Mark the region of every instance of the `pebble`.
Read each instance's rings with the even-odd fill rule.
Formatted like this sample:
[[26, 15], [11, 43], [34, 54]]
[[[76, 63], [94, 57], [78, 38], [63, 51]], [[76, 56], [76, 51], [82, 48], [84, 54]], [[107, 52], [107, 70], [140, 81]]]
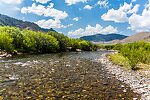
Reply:
[[[142, 95], [141, 98], [141, 100], [150, 100], [150, 78], [144, 77], [139, 73], [134, 71], [126, 70], [117, 65], [115, 65], [110, 61], [109, 60], [106, 56], [108, 54], [103, 54], [101, 58], [96, 61], [100, 61], [108, 72], [109, 73], [114, 74], [116, 78], [124, 83], [129, 85], [133, 91]], [[133, 98], [133, 100], [137, 100], [137, 98]], [[126, 90], [123, 90], [123, 92], [126, 92]], [[122, 88], [125, 87], [121, 85]]]
[[137, 98], [133, 98], [133, 100], [139, 100]]
[[124, 88], [123, 92], [127, 92], [126, 88], [125, 90]]

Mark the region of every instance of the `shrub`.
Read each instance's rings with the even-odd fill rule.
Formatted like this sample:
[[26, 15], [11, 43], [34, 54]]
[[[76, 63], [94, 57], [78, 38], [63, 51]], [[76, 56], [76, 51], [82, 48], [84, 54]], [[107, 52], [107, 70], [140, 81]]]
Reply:
[[48, 35], [50, 35], [56, 38], [59, 43], [60, 49], [59, 51], [67, 51], [69, 49], [67, 49], [69, 46], [69, 38], [66, 36], [65, 36], [62, 34], [55, 32], [48, 32]]
[[81, 50], [87, 51], [91, 51], [91, 47], [89, 42], [85, 41], [83, 41], [79, 42], [79, 43]]
[[2, 50], [6, 50], [8, 52], [13, 52], [14, 50], [14, 48], [12, 44], [13, 43], [13, 39], [8, 33], [4, 32], [1, 33], [0, 31], [0, 49]]
[[24, 50], [27, 50], [23, 52], [31, 52], [40, 53], [44, 53], [57, 52], [59, 48], [59, 45], [57, 39], [47, 34], [42, 33], [40, 32], [36, 32], [28, 30], [24, 30], [22, 33], [24, 37], [23, 43], [24, 45]]
[[5, 27], [0, 27], [0, 31], [1, 33], [5, 33], [9, 34], [10, 37], [14, 39], [13, 40], [12, 44], [16, 50], [21, 50], [22, 49], [23, 37], [20, 30], [19, 29], [14, 27], [4, 26]]
[[141, 41], [142, 42], [137, 42], [133, 43], [125, 44], [119, 51], [123, 56], [128, 58], [130, 62], [131, 67], [132, 69], [136, 69], [136, 65], [139, 63], [149, 64], [150, 62], [150, 48], [149, 50], [150, 46], [150, 43], [148, 43]]
[[[137, 64], [140, 63], [146, 64], [150, 64], [150, 43], [148, 42], [141, 41], [132, 43], [125, 44], [121, 44], [111, 45], [107, 45], [102, 48], [104, 48], [108, 50], [112, 49], [114, 50], [118, 50], [119, 53], [123, 56], [129, 60], [130, 68], [133, 69], [137, 69]], [[120, 58], [119, 56], [116, 57]]]

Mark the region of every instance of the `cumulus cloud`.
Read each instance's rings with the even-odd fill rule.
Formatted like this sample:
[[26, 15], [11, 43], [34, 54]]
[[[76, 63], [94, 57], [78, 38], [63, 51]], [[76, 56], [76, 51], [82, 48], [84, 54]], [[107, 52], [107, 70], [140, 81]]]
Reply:
[[16, 5], [21, 4], [23, 0], [0, 0], [0, 4], [5, 4]]
[[127, 12], [132, 14], [133, 13], [137, 13], [139, 9], [140, 5], [138, 4], [137, 4], [132, 8], [134, 9], [132, 9]]
[[65, 4], [66, 2], [69, 6], [80, 2], [84, 3], [90, 0], [65, 0]]
[[145, 4], [145, 8], [150, 8], [150, 0], [146, 0], [149, 2]]
[[74, 21], [79, 21], [80, 18], [78, 17], [73, 18]]
[[98, 4], [102, 9], [102, 7], [107, 8], [109, 3], [108, 0], [100, 0], [97, 2], [97, 6]]
[[147, 6], [143, 11], [141, 15], [137, 14], [134, 14], [129, 17], [129, 22], [130, 26], [129, 29], [134, 30], [139, 32], [140, 31], [150, 31], [150, 19], [149, 21], [150, 15], [150, 7], [147, 8]]
[[107, 10], [109, 11], [101, 16], [101, 17], [104, 21], [108, 21], [121, 22], [128, 22], [128, 16], [126, 15], [130, 14], [137, 13], [139, 9], [139, 5], [138, 4], [133, 7], [132, 4], [133, 3], [128, 4], [125, 2], [123, 6], [119, 6], [121, 7], [117, 10], [114, 10], [113, 8], [109, 10]]
[[44, 4], [52, 0], [32, 0], [43, 4]]
[[137, 13], [130, 16], [129, 18], [129, 22], [130, 26], [127, 28], [133, 30], [137, 32], [146, 31], [150, 31], [150, 22], [149, 17], [150, 19], [150, 0], [148, 0], [148, 3], [146, 4], [144, 9], [141, 14], [137, 14]]
[[85, 5], [83, 9], [91, 10], [93, 7], [89, 5], [86, 5], [86, 7]]
[[68, 34], [69, 37], [78, 38], [84, 36], [92, 35], [99, 34], [104, 34], [113, 33], [117, 33], [118, 32], [117, 28], [114, 27], [110, 25], [106, 27], [102, 27], [100, 24], [96, 24], [96, 26], [93, 26], [89, 25], [84, 29], [80, 28], [74, 31], [69, 31]]
[[15, 16], [18, 11], [20, 11], [20, 5], [22, 4], [23, 0], [0, 0], [0, 13], [3, 14], [11, 16]]
[[53, 9], [54, 4], [52, 3], [50, 3], [50, 5], [46, 7], [42, 5], [36, 5], [34, 2], [31, 7], [24, 7], [21, 9], [21, 13], [28, 14], [26, 13], [31, 13], [36, 14], [40, 16], [44, 15], [46, 17], [51, 17], [55, 19], [66, 19], [64, 18], [68, 17], [68, 15], [65, 11], [61, 11], [54, 8]]
[[131, 2], [136, 2], [136, 0], [131, 0]]
[[101, 17], [104, 21], [108, 21], [121, 22], [127, 22], [128, 20], [128, 18], [125, 12], [120, 11], [112, 9], [109, 9], [111, 10], [107, 10], [109, 11], [101, 16]]
[[36, 22], [35, 23], [41, 27], [44, 28], [48, 29], [53, 28], [66, 28], [71, 26], [74, 24], [65, 25], [67, 26], [62, 25], [61, 21], [58, 19], [53, 19], [55, 20], [52, 19], [46, 20], [42, 19], [44, 20], [40, 20]]
[[[36, 24], [43, 28], [49, 29], [50, 28], [66, 28], [72, 26], [72, 24], [68, 25], [66, 25], [66, 26], [62, 24], [61, 20], [67, 18], [68, 16], [68, 14], [64, 11], [58, 10], [54, 8], [54, 3], [51, 3], [47, 6], [46, 6], [39, 4], [38, 5], [34, 3], [33, 2], [32, 6], [27, 7], [23, 7], [21, 10], [21, 13], [25, 14], [32, 13], [37, 15], [46, 17], [50, 17], [50, 19], [46, 20], [45, 19], [37, 21], [36, 23], [35, 21]], [[46, 3], [51, 0], [36, 0], [37, 1], [35, 2]]]

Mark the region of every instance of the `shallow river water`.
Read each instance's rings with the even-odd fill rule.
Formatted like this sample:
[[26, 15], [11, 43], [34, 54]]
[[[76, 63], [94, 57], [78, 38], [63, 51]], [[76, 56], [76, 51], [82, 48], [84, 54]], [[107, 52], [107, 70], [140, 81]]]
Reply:
[[104, 66], [103, 68], [100, 63], [95, 61], [95, 59], [98, 59], [104, 52], [73, 52], [69, 53], [48, 54], [40, 55], [28, 55], [6, 59], [0, 59], [0, 99], [9, 100], [47, 100], [68, 99], [72, 100], [77, 99], [83, 99], [83, 100], [87, 99], [92, 100], [90, 99], [105, 100], [139, 100], [140, 96], [132, 91], [129, 87], [116, 79], [114, 75], [108, 73]]

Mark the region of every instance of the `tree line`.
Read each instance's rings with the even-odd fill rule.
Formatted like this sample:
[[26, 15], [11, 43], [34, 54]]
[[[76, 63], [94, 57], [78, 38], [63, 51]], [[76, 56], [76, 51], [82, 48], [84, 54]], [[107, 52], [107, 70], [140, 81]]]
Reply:
[[5, 26], [1, 26], [0, 29], [0, 49], [10, 53], [16, 52], [29, 53], [51, 53], [62, 52], [71, 51], [75, 51], [78, 49], [80, 49], [84, 51], [92, 51], [97, 50], [97, 45], [95, 45], [90, 42], [83, 40], [79, 39], [75, 39], [69, 38], [66, 36], [57, 32], [55, 32], [51, 31], [46, 33], [44, 32], [28, 30], [26, 29], [22, 30], [18, 28], [14, 27]]

